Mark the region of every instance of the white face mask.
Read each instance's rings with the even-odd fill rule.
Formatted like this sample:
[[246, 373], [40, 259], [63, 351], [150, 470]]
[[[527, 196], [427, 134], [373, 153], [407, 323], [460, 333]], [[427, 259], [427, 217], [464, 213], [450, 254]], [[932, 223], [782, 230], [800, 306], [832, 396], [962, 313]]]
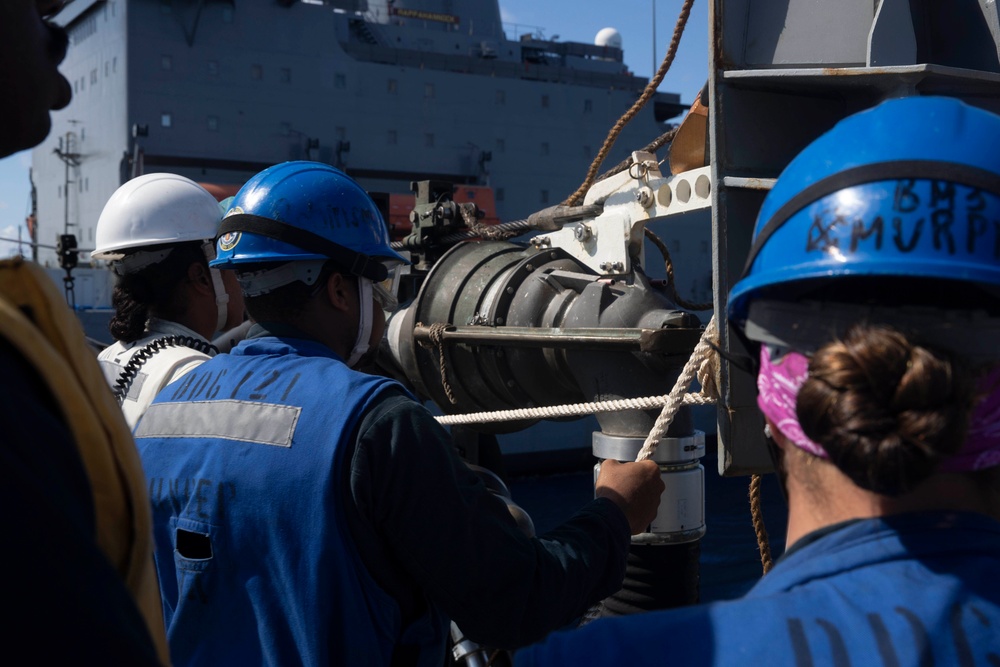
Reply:
[[370, 341], [373, 324], [373, 294], [372, 281], [363, 277], [357, 277], [359, 296], [359, 321], [358, 332], [355, 344], [346, 362], [347, 366], [353, 368], [370, 349]]
[[[214, 290], [217, 316], [216, 331], [221, 331], [225, 325], [228, 319], [228, 308], [229, 296], [226, 290], [219, 269], [209, 268], [209, 272]], [[214, 240], [205, 242], [202, 246], [202, 250], [208, 263], [215, 259], [216, 255]]]

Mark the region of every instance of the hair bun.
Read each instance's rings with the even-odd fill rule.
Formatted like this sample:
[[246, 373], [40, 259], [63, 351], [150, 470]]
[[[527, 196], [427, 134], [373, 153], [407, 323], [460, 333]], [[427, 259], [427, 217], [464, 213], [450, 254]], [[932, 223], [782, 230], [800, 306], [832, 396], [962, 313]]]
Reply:
[[881, 494], [894, 496], [908, 491], [932, 474], [941, 460], [957, 452], [963, 441], [972, 397], [971, 382], [965, 373], [959, 372], [948, 354], [916, 343], [899, 331], [885, 325], [854, 325], [841, 340], [832, 342], [819, 349], [810, 360], [809, 376], [797, 396], [797, 415], [804, 432], [825, 449], [836, 466], [861, 487]]

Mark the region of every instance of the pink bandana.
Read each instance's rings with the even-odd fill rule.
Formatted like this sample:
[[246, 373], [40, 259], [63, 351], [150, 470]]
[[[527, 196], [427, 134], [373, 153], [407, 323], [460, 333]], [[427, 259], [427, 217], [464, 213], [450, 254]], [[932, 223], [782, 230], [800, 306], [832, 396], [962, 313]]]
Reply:
[[768, 346], [762, 346], [760, 356], [761, 364], [757, 379], [758, 393], [757, 403], [764, 415], [797, 447], [823, 459], [829, 458], [824, 449], [805, 435], [797, 419], [796, 410], [797, 395], [808, 376], [808, 358], [798, 352], [788, 352], [777, 363], [772, 363]]
[[964, 472], [984, 469], [1000, 465], [1000, 367], [996, 367], [979, 383], [978, 392], [985, 396], [976, 406], [971, 417], [966, 440], [961, 451], [953, 457], [943, 462], [940, 467], [941, 472]]
[[[772, 362], [768, 348], [762, 345], [760, 357], [761, 364], [757, 382], [759, 392], [757, 402], [761, 410], [794, 445], [821, 458], [829, 458], [824, 449], [805, 435], [797, 419], [796, 410], [797, 395], [808, 376], [808, 358], [798, 352], [789, 352], [776, 362]], [[979, 385], [979, 392], [985, 396], [974, 409], [965, 443], [959, 453], [943, 462], [939, 469], [944, 472], [964, 472], [978, 470], [1000, 465], [1000, 367], [993, 370]]]

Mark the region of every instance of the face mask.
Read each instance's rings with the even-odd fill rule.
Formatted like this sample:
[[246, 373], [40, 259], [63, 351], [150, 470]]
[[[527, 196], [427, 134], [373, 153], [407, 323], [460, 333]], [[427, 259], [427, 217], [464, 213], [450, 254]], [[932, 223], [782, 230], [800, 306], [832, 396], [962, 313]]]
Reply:
[[357, 337], [353, 348], [346, 362], [347, 366], [353, 368], [369, 350], [371, 333], [373, 325], [373, 292], [372, 281], [363, 277], [357, 277], [359, 297], [359, 323]]
[[[209, 268], [209, 272], [211, 279], [215, 296], [217, 320], [216, 325], [216, 331], [221, 331], [227, 322], [228, 316], [228, 308], [229, 296], [226, 291], [219, 269]], [[214, 241], [208, 240], [202, 246], [202, 250], [208, 263], [214, 260], [216, 256]]]

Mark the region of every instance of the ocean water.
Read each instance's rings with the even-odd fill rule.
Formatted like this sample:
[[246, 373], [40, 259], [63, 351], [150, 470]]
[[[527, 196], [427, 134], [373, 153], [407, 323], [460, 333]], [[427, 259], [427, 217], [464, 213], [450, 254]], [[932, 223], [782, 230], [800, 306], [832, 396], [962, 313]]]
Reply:
[[[707, 532], [701, 543], [700, 570], [700, 598], [702, 602], [739, 598], [763, 575], [756, 537], [753, 528], [748, 494], [750, 477], [723, 478], [717, 474], [717, 460], [712, 456], [702, 460], [705, 470], [706, 520]], [[579, 468], [570, 471], [537, 475], [522, 473], [508, 477], [509, 487], [514, 501], [529, 513], [539, 534], [558, 526], [593, 497], [593, 469]], [[776, 477], [772, 474], [764, 476], [761, 490], [762, 510], [771, 548], [772, 559], [777, 559], [783, 551], [787, 510]]]

